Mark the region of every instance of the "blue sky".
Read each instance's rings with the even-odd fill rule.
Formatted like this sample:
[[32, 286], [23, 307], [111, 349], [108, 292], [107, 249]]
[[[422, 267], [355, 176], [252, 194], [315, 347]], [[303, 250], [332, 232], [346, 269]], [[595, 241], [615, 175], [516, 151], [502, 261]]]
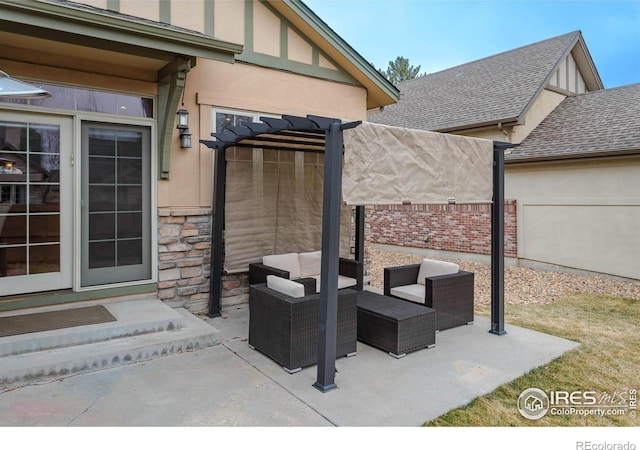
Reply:
[[640, 82], [640, 0], [617, 1], [613, 0], [491, 0], [303, 0], [312, 10], [369, 62], [378, 68], [386, 69], [389, 61], [401, 56], [409, 59], [411, 65], [421, 65], [421, 72], [431, 73], [573, 31], [580, 30], [605, 87], [609, 88]]

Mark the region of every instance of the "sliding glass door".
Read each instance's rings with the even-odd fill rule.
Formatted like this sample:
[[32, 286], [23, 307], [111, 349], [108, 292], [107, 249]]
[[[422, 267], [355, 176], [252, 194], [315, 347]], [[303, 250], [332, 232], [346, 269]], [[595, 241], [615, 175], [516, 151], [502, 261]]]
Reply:
[[72, 191], [72, 122], [71, 118], [13, 113], [0, 113], [0, 295], [11, 295], [72, 287]]

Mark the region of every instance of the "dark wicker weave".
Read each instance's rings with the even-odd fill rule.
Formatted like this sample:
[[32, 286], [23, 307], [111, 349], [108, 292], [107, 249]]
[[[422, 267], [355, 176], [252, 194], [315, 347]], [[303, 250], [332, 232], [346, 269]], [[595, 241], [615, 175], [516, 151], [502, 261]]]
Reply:
[[367, 291], [358, 292], [358, 340], [388, 352], [395, 357], [400, 357], [410, 352], [425, 348], [429, 348], [435, 346], [435, 310], [413, 303]]
[[[266, 275], [274, 275], [289, 279], [291, 274], [287, 271], [260, 263], [251, 263], [249, 266], [249, 285], [266, 283]], [[356, 290], [363, 290], [363, 263], [358, 261], [344, 258], [339, 258], [339, 274], [348, 277], [353, 278], [357, 280]], [[305, 292], [307, 292], [307, 284], [303, 283], [305, 286]], [[315, 292], [315, 284], [314, 289], [312, 292]]]
[[[270, 289], [264, 284], [250, 286], [249, 308], [250, 312], [249, 331], [249, 345], [272, 359], [281, 365], [289, 372], [295, 372], [304, 367], [316, 364], [318, 356], [319, 304], [319, 294], [314, 294], [299, 298], [294, 298]], [[338, 291], [338, 312], [336, 357], [351, 355], [356, 353], [357, 330], [357, 292], [351, 288]]]
[[[425, 306], [436, 309], [436, 325], [438, 331], [474, 322], [474, 276], [473, 272], [460, 271], [455, 274], [426, 278], [425, 285]], [[390, 289], [399, 286], [416, 283], [420, 264], [384, 268], [384, 294], [391, 296]]]

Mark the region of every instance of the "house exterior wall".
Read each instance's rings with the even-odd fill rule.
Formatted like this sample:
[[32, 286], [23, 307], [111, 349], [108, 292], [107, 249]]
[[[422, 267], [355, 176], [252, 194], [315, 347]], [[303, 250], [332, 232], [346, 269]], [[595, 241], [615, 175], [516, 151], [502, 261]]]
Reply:
[[529, 108], [525, 115], [522, 125], [515, 126], [511, 132], [511, 138], [509, 142], [514, 143], [520, 143], [567, 97], [565, 95], [545, 89], [540, 94]]
[[[180, 148], [179, 133], [172, 124], [169, 178], [160, 180], [154, 166], [152, 173], [153, 193], [152, 211], [155, 237], [152, 251], [157, 257], [157, 276], [145, 283], [158, 282], [158, 295], [166, 302], [198, 312], [207, 309], [211, 250], [213, 151], [199, 143], [200, 139], [212, 139], [214, 108], [269, 114], [314, 115], [333, 117], [351, 121], [365, 119], [369, 92], [266, 2], [185, 0], [167, 2], [156, 0], [126, 1], [88, 0], [82, 2], [92, 6], [191, 29], [219, 39], [245, 45], [245, 51], [232, 63], [199, 58], [187, 74], [182, 107], [190, 112], [189, 128], [193, 139], [192, 148]], [[159, 96], [158, 73], [168, 61], [80, 46], [74, 52], [71, 44], [44, 40], [44, 45], [33, 45], [29, 50], [30, 63], [21, 60], [19, 50], [5, 47], [0, 54], [2, 67], [16, 77], [151, 97]], [[231, 274], [222, 279], [227, 304], [246, 299], [248, 277], [244, 274]], [[159, 126], [161, 115], [158, 110], [157, 119], [143, 119], [151, 126]], [[160, 150], [154, 137], [151, 152], [156, 155]], [[56, 58], [59, 62], [54, 66], [46, 63]]]
[[640, 235], [637, 231], [640, 227], [640, 157], [593, 161], [538, 164], [507, 165], [505, 180], [505, 195], [509, 198], [517, 198], [518, 232], [518, 259], [534, 263], [542, 263], [636, 279], [640, 279], [640, 260], [637, 253], [640, 248]]

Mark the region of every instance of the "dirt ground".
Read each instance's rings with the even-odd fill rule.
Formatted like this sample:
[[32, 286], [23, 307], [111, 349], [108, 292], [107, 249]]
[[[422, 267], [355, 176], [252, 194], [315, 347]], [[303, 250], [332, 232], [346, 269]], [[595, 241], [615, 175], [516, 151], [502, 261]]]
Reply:
[[[640, 300], [640, 281], [626, 281], [605, 277], [586, 276], [519, 267], [505, 266], [504, 287], [504, 299], [507, 304], [537, 304], [550, 303], [568, 293], [575, 292], [624, 297]], [[369, 247], [368, 252], [371, 259], [371, 285], [378, 288], [383, 288], [383, 268], [388, 267], [421, 262], [422, 256], [401, 252], [395, 252]], [[490, 305], [491, 281], [491, 269], [489, 264], [452, 260], [448, 260], [460, 265], [461, 269], [475, 273], [475, 299], [477, 304]]]

